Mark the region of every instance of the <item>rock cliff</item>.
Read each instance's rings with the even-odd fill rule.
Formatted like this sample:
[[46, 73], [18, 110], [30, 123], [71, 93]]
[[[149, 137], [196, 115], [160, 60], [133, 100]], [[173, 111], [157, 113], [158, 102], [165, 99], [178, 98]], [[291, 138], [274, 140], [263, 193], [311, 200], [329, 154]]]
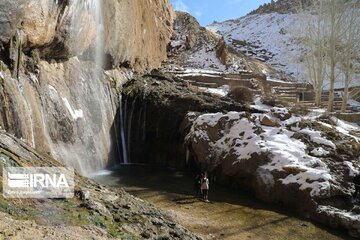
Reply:
[[84, 174], [103, 168], [118, 155], [111, 154], [111, 148], [116, 142], [116, 136], [112, 136], [113, 121], [119, 102], [120, 86], [129, 79], [133, 72], [143, 72], [158, 67], [166, 57], [166, 47], [171, 35], [172, 27], [172, 8], [167, 0], [110, 0], [104, 1], [96, 0], [64, 1], [46, 0], [38, 1], [30, 0], [12, 1], [8, 0], [0, 2], [0, 128], [27, 142], [42, 154], [50, 155], [67, 164], [74, 167]]
[[96, 37], [96, 25], [100, 20], [93, 14], [96, 8], [100, 8], [103, 17], [102, 24], [105, 43], [105, 52], [110, 55], [114, 65], [126, 62], [139, 71], [158, 67], [166, 55], [166, 47], [172, 31], [172, 10], [168, 0], [144, 1], [117, 0], [103, 1], [94, 0], [66, 1], [43, 0], [39, 1], [32, 0], [8, 1], [0, 2], [0, 43], [3, 49], [9, 47], [10, 43], [19, 42], [24, 50], [40, 49], [40, 55], [47, 59], [67, 58], [83, 54], [93, 44]]

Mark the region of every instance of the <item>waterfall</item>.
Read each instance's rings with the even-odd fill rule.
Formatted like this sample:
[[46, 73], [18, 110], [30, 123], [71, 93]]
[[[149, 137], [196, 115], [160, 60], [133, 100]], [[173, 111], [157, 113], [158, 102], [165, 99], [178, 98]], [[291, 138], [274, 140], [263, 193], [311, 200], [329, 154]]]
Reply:
[[122, 99], [122, 95], [120, 95], [119, 103], [120, 103], [119, 111], [120, 113], [120, 134], [121, 140], [122, 154], [123, 164], [129, 164], [128, 157], [128, 153], [125, 139], [124, 128], [124, 123], [125, 121], [124, 116], [125, 116], [124, 112]]
[[125, 115], [127, 120], [126, 129], [127, 127], [127, 134], [126, 139], [127, 147], [128, 159], [130, 163], [131, 161], [131, 146], [132, 130], [133, 116], [135, 108], [135, 104], [137, 99], [137, 97], [135, 97], [132, 102], [130, 109], [130, 113], [129, 116]]
[[[70, 57], [61, 59], [48, 61], [38, 59], [36, 68], [29, 68], [22, 59], [23, 50], [17, 48], [15, 43], [19, 44], [19, 40], [13, 42], [13, 59], [17, 60], [16, 67], [8, 65], [0, 73], [4, 86], [0, 95], [5, 95], [7, 98], [0, 98], [0, 111], [4, 111], [6, 118], [0, 117], [0, 126], [9, 132], [24, 140], [42, 154], [51, 156], [68, 166], [73, 167], [85, 176], [108, 167], [112, 144], [111, 128], [114, 123], [114, 110], [119, 104], [112, 101], [108, 83], [103, 74], [104, 58], [104, 22], [102, 14], [102, 0], [68, 0], [62, 16], [64, 28], [64, 39], [60, 39], [64, 45], [61, 54]], [[127, 149], [123, 142], [123, 154], [127, 163]], [[11, 78], [13, 69], [17, 72]], [[122, 128], [122, 136], [126, 133]], [[81, 40], [86, 39], [86, 44]], [[132, 77], [127, 75], [123, 78]], [[6, 101], [4, 105], [2, 99]]]
[[110, 93], [107, 88], [108, 86], [103, 77], [104, 55], [104, 22], [102, 12], [102, 0], [70, 0], [69, 5], [69, 12], [71, 17], [70, 32], [69, 36], [71, 40], [71, 51], [73, 55], [80, 55], [77, 51], [83, 43], [80, 40], [83, 31], [88, 31], [87, 26], [94, 26], [95, 34], [93, 44], [86, 54], [86, 59], [94, 65], [84, 62], [81, 66], [80, 74], [69, 75], [69, 80], [74, 82], [75, 87], [70, 89], [70, 94], [67, 99], [61, 93], [57, 93], [57, 100], [61, 97], [71, 115], [75, 112], [81, 113], [79, 116], [73, 117], [77, 130], [76, 140], [70, 143], [58, 141], [55, 143], [50, 139], [49, 144], [52, 154], [58, 159], [75, 168], [85, 175], [91, 174], [94, 171], [100, 170], [106, 167], [111, 140], [109, 131], [113, 118], [112, 105]]
[[144, 143], [146, 139], [146, 119], [147, 103], [146, 98], [147, 94], [147, 90], [148, 84], [145, 78], [144, 81], [144, 93], [143, 97], [144, 107], [143, 122], [142, 127], [142, 135], [141, 139]]
[[120, 99], [120, 106], [119, 110], [120, 116], [120, 132], [119, 136], [121, 140], [122, 156], [122, 164], [136, 164], [140, 162], [145, 158], [144, 154], [146, 137], [146, 125], [147, 107], [148, 82], [144, 79], [144, 83], [143, 94], [134, 96], [129, 95], [123, 95]]

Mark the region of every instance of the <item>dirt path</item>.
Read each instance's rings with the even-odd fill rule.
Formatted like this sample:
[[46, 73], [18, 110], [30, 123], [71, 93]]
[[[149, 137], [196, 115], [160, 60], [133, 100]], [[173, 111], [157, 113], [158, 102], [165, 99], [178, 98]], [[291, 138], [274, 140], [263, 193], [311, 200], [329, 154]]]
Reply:
[[204, 203], [192, 195], [192, 179], [177, 172], [157, 170], [153, 168], [143, 167], [128, 167], [110, 176], [103, 176], [97, 177], [98, 181], [104, 184], [124, 187], [127, 191], [136, 196], [152, 203], [157, 207], [164, 209], [171, 213], [179, 223], [206, 239], [218, 239], [231, 240], [254, 239], [260, 240], [283, 239], [317, 239], [321, 240], [346, 239], [347, 236], [338, 232], [334, 232], [314, 224], [308, 221], [297, 218], [292, 215], [280, 210], [262, 203], [247, 194], [240, 195], [218, 186], [212, 185], [209, 197], [212, 203]]

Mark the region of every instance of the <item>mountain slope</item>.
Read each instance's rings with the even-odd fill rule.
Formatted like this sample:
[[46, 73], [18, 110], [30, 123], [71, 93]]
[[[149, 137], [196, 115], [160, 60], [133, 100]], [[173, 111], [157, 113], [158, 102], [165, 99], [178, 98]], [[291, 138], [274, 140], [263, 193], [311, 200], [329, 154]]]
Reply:
[[[307, 80], [307, 71], [302, 56], [305, 49], [301, 43], [301, 29], [305, 25], [299, 13], [290, 13], [293, 11], [290, 8], [285, 14], [286, 9], [285, 7], [278, 11], [275, 9], [271, 10], [271, 7], [268, 7], [263, 10], [259, 9], [252, 14], [240, 18], [219, 23], [216, 22], [206, 27], [224, 36], [226, 42], [239, 51], [244, 53], [248, 56], [256, 58], [266, 63], [277, 70], [290, 75], [297, 81], [302, 82]], [[359, 76], [360, 78], [360, 72], [354, 78], [353, 85], [360, 85]], [[337, 89], [342, 87], [341, 78], [340, 74], [339, 80], [336, 84]]]

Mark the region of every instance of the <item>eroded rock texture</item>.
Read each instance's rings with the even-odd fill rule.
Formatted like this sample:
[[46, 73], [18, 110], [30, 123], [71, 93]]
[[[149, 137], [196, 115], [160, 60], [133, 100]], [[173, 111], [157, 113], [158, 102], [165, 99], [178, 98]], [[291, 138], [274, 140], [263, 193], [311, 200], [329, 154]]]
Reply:
[[[172, 10], [168, 0], [108, 0], [104, 1], [98, 0], [27, 0], [13, 1], [8, 0], [0, 2], [0, 127], [18, 138], [21, 138], [43, 154], [49, 154], [84, 173], [88, 173], [106, 167], [116, 154], [111, 153], [116, 136], [110, 135], [116, 127], [113, 123], [118, 104], [121, 85], [131, 78], [132, 72], [142, 73], [159, 66], [166, 57], [166, 46], [171, 35], [172, 23]], [[102, 67], [106, 68], [105, 73]]]
[[132, 1], [128, 0], [115, 0], [99, 1], [93, 0], [67, 1], [43, 0], [39, 1], [29, 0], [12, 1], [8, 0], [0, 3], [0, 43], [6, 46], [15, 39], [21, 42], [21, 46], [25, 49], [40, 48], [43, 58], [66, 58], [83, 54], [95, 41], [97, 30], [97, 24], [100, 20], [93, 13], [100, 9], [103, 18], [102, 22], [105, 44], [104, 48], [106, 53], [110, 55], [115, 65], [125, 62], [139, 71], [158, 67], [166, 55], [166, 47], [172, 31], [172, 10], [168, 0], [145, 1], [141, 0]]

